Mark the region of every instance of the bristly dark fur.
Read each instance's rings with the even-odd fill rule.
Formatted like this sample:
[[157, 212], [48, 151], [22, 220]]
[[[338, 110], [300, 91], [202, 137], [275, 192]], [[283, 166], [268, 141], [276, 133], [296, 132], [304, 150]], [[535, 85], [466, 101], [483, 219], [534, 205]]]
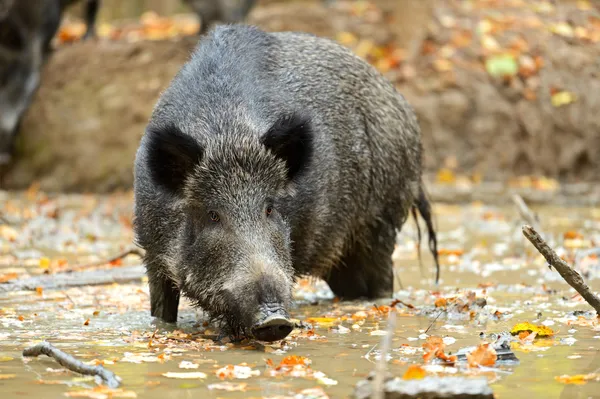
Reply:
[[[146, 261], [153, 315], [170, 321], [177, 318], [177, 299], [180, 292], [226, 326], [233, 335], [273, 329], [271, 324], [261, 327], [260, 320], [278, 323], [287, 321], [295, 277], [308, 274], [325, 280], [337, 296], [343, 299], [391, 297], [393, 290], [393, 265], [391, 260], [397, 229], [401, 229], [414, 205], [426, 220], [433, 251], [437, 244], [428, 201], [418, 188], [421, 184], [422, 147], [416, 115], [402, 95], [373, 67], [336, 42], [309, 34], [285, 32], [267, 33], [253, 26], [233, 25], [214, 28], [199, 44], [194, 53], [159, 99], [136, 156], [134, 225], [137, 242], [148, 251]], [[164, 130], [164, 126], [178, 126], [178, 130]], [[161, 166], [165, 159], [169, 161], [166, 171]], [[171, 189], [165, 191], [157, 182]]]

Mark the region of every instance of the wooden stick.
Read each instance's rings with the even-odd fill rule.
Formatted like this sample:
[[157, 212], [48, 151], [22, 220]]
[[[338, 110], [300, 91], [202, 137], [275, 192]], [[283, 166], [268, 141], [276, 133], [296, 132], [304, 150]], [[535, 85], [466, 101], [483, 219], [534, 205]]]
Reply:
[[100, 365], [94, 366], [88, 365], [68, 354], [58, 349], [46, 341], [26, 349], [23, 352], [23, 356], [30, 357], [36, 357], [42, 354], [53, 358], [61, 365], [69, 370], [80, 374], [98, 376], [104, 381], [109, 388], [117, 388], [120, 384], [120, 378], [116, 376], [113, 372], [106, 369]]
[[131, 247], [107, 259], [103, 259], [98, 261], [87, 264], [75, 265], [69, 268], [70, 271], [76, 271], [89, 268], [106, 265], [114, 262], [118, 260], [126, 257], [131, 254], [139, 256], [141, 258], [143, 258], [145, 254], [144, 250], [136, 247]]
[[512, 199], [516, 206], [522, 219], [527, 223], [535, 228], [540, 228], [538, 219], [534, 212], [529, 208], [521, 196], [517, 194], [513, 194]]
[[556, 269], [566, 282], [578, 292], [596, 311], [600, 317], [600, 298], [594, 294], [588, 285], [584, 281], [580, 274], [562, 259], [555, 252], [538, 233], [534, 228], [528, 225], [524, 225], [522, 229], [524, 235], [544, 257], [549, 264]]
[[376, 365], [375, 374], [373, 384], [374, 389], [373, 392], [373, 399], [383, 399], [385, 395], [384, 389], [385, 375], [387, 367], [387, 355], [390, 350], [392, 338], [393, 338], [395, 327], [395, 323], [396, 311], [390, 311], [389, 313], [387, 331], [386, 335], [382, 338], [382, 348], [380, 352], [380, 358]]

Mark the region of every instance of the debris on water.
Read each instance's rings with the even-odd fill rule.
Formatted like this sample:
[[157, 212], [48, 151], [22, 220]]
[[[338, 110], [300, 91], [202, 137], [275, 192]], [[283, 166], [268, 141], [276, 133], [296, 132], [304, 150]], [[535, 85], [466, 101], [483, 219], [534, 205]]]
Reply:
[[[401, 378], [387, 378], [384, 384], [385, 397], [412, 398], [422, 398], [451, 399], [456, 398], [493, 399], [494, 397], [492, 390], [489, 386], [486, 378], [444, 377], [435, 377], [427, 376], [421, 379], [411, 379], [405, 380]], [[353, 398], [358, 399], [366, 399], [374, 397], [373, 386], [371, 379], [358, 381], [353, 394]]]

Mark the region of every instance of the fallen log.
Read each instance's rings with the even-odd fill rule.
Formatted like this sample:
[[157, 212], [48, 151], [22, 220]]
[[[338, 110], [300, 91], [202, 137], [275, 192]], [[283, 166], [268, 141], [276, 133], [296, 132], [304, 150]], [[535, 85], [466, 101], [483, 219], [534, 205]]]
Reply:
[[66, 272], [32, 277], [20, 280], [13, 280], [0, 285], [0, 293], [4, 292], [25, 291], [35, 291], [38, 287], [45, 290], [60, 289], [65, 289], [82, 286], [103, 285], [116, 283], [122, 284], [139, 281], [145, 276], [145, 268], [141, 265], [133, 266], [95, 270], [89, 270], [78, 272]]

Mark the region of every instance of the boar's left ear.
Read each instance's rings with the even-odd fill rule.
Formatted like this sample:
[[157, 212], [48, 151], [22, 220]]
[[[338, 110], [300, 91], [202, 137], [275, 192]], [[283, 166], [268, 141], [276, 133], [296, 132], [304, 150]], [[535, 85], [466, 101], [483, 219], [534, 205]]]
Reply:
[[313, 147], [313, 135], [309, 118], [303, 115], [295, 113], [281, 118], [265, 133], [261, 139], [262, 143], [279, 158], [285, 161], [288, 169], [288, 177], [290, 180], [297, 176], [309, 162], [312, 155]]
[[146, 130], [147, 147], [147, 156], [146, 160], [152, 179], [155, 183], [170, 192], [176, 194], [181, 194], [186, 179], [189, 174], [200, 161], [203, 154], [203, 148], [195, 139], [184, 133], [174, 125], [155, 128], [155, 126]]

